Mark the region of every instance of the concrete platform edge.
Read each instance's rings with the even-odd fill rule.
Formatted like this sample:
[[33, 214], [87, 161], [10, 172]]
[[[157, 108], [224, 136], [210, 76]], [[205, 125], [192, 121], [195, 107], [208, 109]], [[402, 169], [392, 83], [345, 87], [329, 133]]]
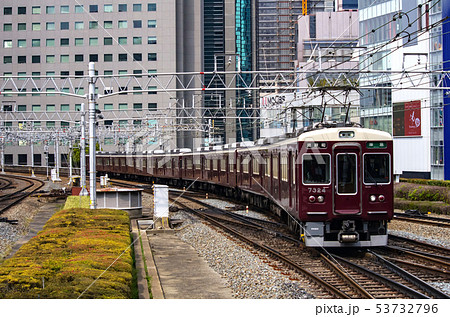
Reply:
[[139, 230], [141, 236], [144, 252], [144, 257], [146, 262], [148, 273], [151, 278], [151, 291], [153, 299], [163, 299], [165, 298], [164, 294], [157, 269], [153, 256], [148, 238], [145, 230]]
[[150, 297], [148, 289], [148, 283], [147, 285], [146, 275], [143, 257], [141, 250], [140, 244], [139, 233], [137, 224], [136, 220], [131, 220], [131, 224], [133, 243], [135, 258], [137, 274], [137, 280], [139, 296], [139, 299], [149, 299]]

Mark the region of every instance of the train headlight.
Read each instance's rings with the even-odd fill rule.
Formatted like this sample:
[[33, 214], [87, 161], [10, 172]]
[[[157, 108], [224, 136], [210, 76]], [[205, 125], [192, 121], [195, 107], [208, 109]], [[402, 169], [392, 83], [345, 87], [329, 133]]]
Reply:
[[323, 203], [324, 201], [324, 196], [318, 196], [317, 200], [319, 203]]
[[309, 196], [309, 198], [308, 198], [310, 203], [314, 203], [316, 200], [315, 196]]
[[376, 200], [376, 196], [375, 195], [371, 195], [370, 197], [370, 201], [373, 202], [377, 201]]
[[379, 195], [378, 199], [379, 199], [380, 202], [384, 202], [385, 200], [385, 196], [383, 195]]

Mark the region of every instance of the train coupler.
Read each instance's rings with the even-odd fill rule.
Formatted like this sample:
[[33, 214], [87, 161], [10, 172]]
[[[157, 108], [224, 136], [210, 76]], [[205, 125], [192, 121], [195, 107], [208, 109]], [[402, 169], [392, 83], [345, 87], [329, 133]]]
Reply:
[[338, 234], [338, 239], [340, 243], [355, 243], [359, 241], [359, 235], [356, 229], [355, 221], [351, 220], [344, 220], [342, 224], [342, 229]]

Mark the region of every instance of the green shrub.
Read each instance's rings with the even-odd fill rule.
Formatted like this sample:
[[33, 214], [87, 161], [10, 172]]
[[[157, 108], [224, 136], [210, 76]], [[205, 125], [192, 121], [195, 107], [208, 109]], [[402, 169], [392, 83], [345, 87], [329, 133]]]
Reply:
[[400, 198], [394, 198], [394, 208], [397, 209], [407, 210], [409, 209], [414, 210], [418, 210], [425, 214], [429, 212], [439, 214], [443, 214], [450, 215], [450, 205], [440, 201], [413, 201]]
[[420, 185], [409, 183], [399, 183], [394, 186], [394, 191], [395, 197], [407, 199], [414, 201], [442, 201], [450, 204], [450, 190], [445, 187], [438, 186], [424, 185]]
[[82, 298], [131, 298], [133, 261], [131, 249], [131, 238], [129, 232], [129, 219], [126, 212], [117, 210], [72, 208], [58, 212], [49, 220], [41, 232], [27, 243], [21, 247], [14, 257], [4, 262], [0, 267], [0, 298], [77, 298], [83, 293]]
[[450, 181], [441, 180], [437, 180], [417, 179], [412, 179], [400, 178], [400, 182], [404, 182], [408, 183], [417, 184], [429, 185], [433, 186], [450, 187]]

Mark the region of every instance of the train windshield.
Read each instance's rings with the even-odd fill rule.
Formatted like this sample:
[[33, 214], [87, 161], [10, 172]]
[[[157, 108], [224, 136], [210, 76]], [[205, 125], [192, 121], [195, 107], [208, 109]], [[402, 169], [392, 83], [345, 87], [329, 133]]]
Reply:
[[330, 155], [324, 155], [316, 154], [318, 155], [308, 154], [304, 154], [303, 157], [303, 184], [330, 184]]
[[383, 184], [390, 183], [390, 163], [389, 165], [390, 159], [389, 154], [364, 154], [364, 184]]

